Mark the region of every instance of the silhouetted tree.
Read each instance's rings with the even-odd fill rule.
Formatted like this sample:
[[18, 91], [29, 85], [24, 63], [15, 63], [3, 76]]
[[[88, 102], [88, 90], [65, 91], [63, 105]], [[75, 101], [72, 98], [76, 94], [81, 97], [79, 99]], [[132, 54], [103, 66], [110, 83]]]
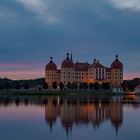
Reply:
[[75, 90], [77, 89], [77, 84], [73, 82], [73, 83], [70, 84], [70, 89]]
[[77, 83], [73, 83], [73, 89], [76, 90], [77, 90], [78, 86], [77, 87]]
[[71, 89], [71, 83], [69, 81], [67, 84], [67, 89]]
[[61, 81], [59, 85], [61, 92], [63, 90], [64, 86], [64, 85]]
[[83, 83], [83, 87], [86, 91], [88, 88], [88, 84], [87, 83]]
[[105, 90], [109, 90], [110, 88], [110, 87], [109, 83], [102, 83], [101, 86], [102, 89]]
[[15, 86], [15, 87], [18, 91], [21, 87], [20, 82], [18, 81], [16, 81]]
[[57, 89], [57, 83], [55, 82], [52, 83], [52, 88], [55, 89]]
[[83, 83], [79, 83], [79, 88], [80, 90], [83, 89]]
[[24, 89], [29, 89], [29, 84], [27, 83], [24, 85]]
[[95, 82], [94, 85], [94, 90], [99, 90], [99, 86], [100, 86], [98, 82]]
[[43, 82], [43, 89], [48, 89], [48, 83], [47, 82]]
[[93, 83], [89, 83], [89, 87], [91, 91], [94, 87], [94, 84]]
[[7, 81], [5, 86], [7, 90], [10, 89], [10, 83], [8, 82]]

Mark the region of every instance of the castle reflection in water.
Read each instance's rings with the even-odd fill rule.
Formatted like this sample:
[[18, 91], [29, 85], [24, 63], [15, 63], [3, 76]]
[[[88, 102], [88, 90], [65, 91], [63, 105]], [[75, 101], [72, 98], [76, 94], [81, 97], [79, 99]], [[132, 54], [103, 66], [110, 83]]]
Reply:
[[24, 105], [25, 109], [31, 106], [40, 106], [44, 111], [45, 116], [44, 116], [48, 127], [53, 131], [54, 126], [60, 121], [62, 126], [68, 135], [70, 131], [71, 133], [74, 126], [77, 126], [86, 125], [90, 124], [93, 128], [94, 129], [98, 129], [103, 123], [107, 121], [111, 123], [113, 127], [116, 132], [116, 134], [121, 126], [122, 126], [123, 122], [123, 109], [125, 105], [134, 108], [140, 108], [140, 100], [139, 96], [134, 95], [122, 96], [99, 96], [91, 95], [85, 96], [87, 95], [82, 95], [74, 96], [76, 95], [64, 96], [33, 96], [7, 96], [2, 95], [1, 97], [0, 95], [0, 109], [4, 107], [12, 106], [13, 104], [17, 106], [18, 107], [20, 107], [20, 105]]
[[96, 98], [96, 102], [88, 101], [83, 101], [79, 100], [75, 101], [69, 101], [65, 100], [61, 101], [58, 96], [57, 100], [55, 99], [50, 98], [45, 106], [45, 119], [48, 124], [50, 127], [50, 129], [53, 129], [53, 126], [57, 120], [57, 118], [60, 118], [62, 126], [66, 130], [67, 134], [72, 131], [73, 126], [76, 125], [78, 126], [80, 124], [92, 124], [94, 129], [97, 129], [104, 121], [108, 121], [109, 120], [115, 129], [117, 133], [118, 131], [123, 122], [123, 107], [122, 102], [120, 97], [110, 99], [103, 102], [104, 101], [98, 100]]

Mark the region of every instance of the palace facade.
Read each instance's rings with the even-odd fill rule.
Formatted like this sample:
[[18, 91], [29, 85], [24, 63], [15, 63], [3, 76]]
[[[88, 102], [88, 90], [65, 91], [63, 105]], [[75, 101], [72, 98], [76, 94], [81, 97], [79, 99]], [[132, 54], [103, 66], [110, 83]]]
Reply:
[[71, 53], [71, 57], [69, 53], [67, 53], [66, 58], [62, 61], [61, 65], [61, 69], [58, 69], [56, 64], [54, 62], [52, 57], [50, 58], [50, 62], [46, 65], [45, 72], [45, 81], [48, 83], [49, 87], [52, 87], [53, 82], [57, 82], [57, 84], [60, 84], [61, 81], [64, 85], [67, 85], [69, 83], [78, 83], [76, 84], [83, 83], [96, 83], [94, 82], [103, 83], [108, 83], [112, 86], [120, 86], [123, 82], [123, 65], [120, 61], [118, 55], [115, 56], [115, 60], [112, 63], [110, 67], [106, 67], [102, 65], [99, 61], [99, 60], [94, 59], [92, 64], [87, 63], [89, 62], [83, 63], [82, 63], [78, 61], [75, 63], [74, 63], [72, 58], [72, 54]]

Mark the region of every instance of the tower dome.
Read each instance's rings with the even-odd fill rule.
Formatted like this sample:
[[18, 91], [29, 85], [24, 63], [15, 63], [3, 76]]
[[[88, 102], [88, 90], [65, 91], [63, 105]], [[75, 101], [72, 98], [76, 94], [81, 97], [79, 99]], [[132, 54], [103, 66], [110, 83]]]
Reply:
[[57, 66], [56, 65], [53, 61], [53, 59], [54, 58], [50, 57], [50, 61], [46, 66], [46, 70], [57, 70]]
[[111, 65], [111, 69], [123, 69], [123, 64], [119, 61], [118, 56], [119, 55], [116, 55], [116, 59], [115, 60]]
[[67, 53], [67, 55], [66, 59], [62, 62], [61, 67], [64, 68], [73, 68], [74, 66], [74, 64], [72, 58], [70, 60], [69, 55], [69, 53]]

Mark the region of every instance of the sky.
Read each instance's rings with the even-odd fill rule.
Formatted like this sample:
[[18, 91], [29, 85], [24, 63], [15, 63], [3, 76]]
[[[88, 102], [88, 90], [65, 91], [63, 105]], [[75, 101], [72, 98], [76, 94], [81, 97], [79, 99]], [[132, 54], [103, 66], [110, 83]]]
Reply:
[[66, 56], [66, 52], [72, 52], [74, 61], [88, 62], [92, 63], [94, 58], [99, 59], [104, 66], [110, 67], [111, 63], [114, 61], [116, 53], [119, 54], [119, 59], [124, 65], [124, 79], [131, 79], [135, 77], [140, 77], [140, 63], [139, 65], [140, 56], [140, 0], [70, 0], [0, 0], [0, 77], [5, 77], [13, 79], [32, 79], [40, 77], [44, 77], [44, 72], [45, 66], [49, 61], [50, 56], [52, 56], [54, 61], [60, 69], [61, 63]]

